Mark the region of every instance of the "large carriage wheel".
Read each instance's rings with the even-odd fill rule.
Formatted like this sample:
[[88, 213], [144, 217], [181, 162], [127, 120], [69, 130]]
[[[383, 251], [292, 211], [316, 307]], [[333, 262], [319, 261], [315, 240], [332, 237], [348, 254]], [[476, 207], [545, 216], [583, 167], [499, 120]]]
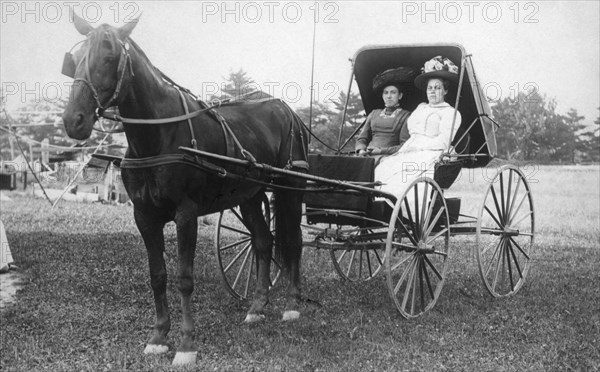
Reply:
[[444, 283], [447, 270], [450, 232], [447, 206], [440, 187], [432, 180], [428, 178], [422, 178], [412, 182], [402, 196], [396, 203], [392, 215], [387, 237], [385, 258], [387, 283], [389, 292], [397, 308], [404, 318], [410, 318], [419, 316], [432, 308], [438, 299]]
[[[239, 207], [235, 207], [221, 212], [216, 229], [215, 244], [216, 253], [224, 284], [227, 290], [237, 299], [245, 299], [253, 293], [256, 283], [256, 264], [255, 253], [252, 247], [250, 234], [243, 222]], [[274, 233], [274, 221], [270, 207], [269, 200], [265, 195], [262, 208], [265, 219], [271, 228], [272, 235]], [[271, 287], [277, 282], [281, 271], [281, 266], [273, 256], [271, 267]]]
[[[371, 279], [377, 275], [383, 267], [384, 261], [384, 249], [371, 249], [365, 248], [363, 249], [345, 249], [331, 250], [330, 253], [333, 265], [337, 273], [345, 280], [356, 282], [366, 281]], [[365, 238], [361, 241], [365, 243], [372, 242], [376, 244], [382, 244], [383, 240], [381, 237], [369, 238], [369, 236], [376, 234], [378, 229], [376, 228], [371, 230], [361, 230], [361, 234], [357, 234], [357, 239]]]
[[530, 188], [524, 175], [517, 167], [510, 165], [506, 165], [501, 167], [487, 188], [478, 216], [477, 227], [477, 242], [479, 271], [487, 289], [492, 296], [497, 297], [509, 296], [517, 292], [524, 283], [530, 268], [532, 250], [534, 242], [534, 208]]

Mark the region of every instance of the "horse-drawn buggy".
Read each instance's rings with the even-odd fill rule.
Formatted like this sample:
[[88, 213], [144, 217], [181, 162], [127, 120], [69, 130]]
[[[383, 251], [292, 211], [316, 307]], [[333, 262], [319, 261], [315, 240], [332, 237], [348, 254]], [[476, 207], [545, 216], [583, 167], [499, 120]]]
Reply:
[[[422, 177], [416, 179], [399, 195], [378, 191], [374, 177], [375, 158], [340, 154], [355, 132], [332, 154], [309, 154], [309, 174], [296, 174], [308, 181], [304, 196], [303, 246], [329, 250], [334, 268], [342, 278], [353, 281], [369, 280], [384, 270], [389, 293], [398, 311], [405, 317], [415, 317], [432, 308], [439, 296], [446, 277], [449, 256], [452, 252], [452, 235], [474, 235], [478, 248], [476, 254], [481, 277], [491, 295], [498, 297], [514, 294], [522, 287], [529, 269], [534, 233], [534, 213], [530, 189], [523, 172], [511, 165], [502, 166], [489, 181], [476, 216], [460, 214], [460, 198], [444, 198], [445, 190], [451, 187], [463, 168], [485, 167], [496, 155], [495, 130], [498, 124], [491, 118], [488, 103], [477, 80], [470, 55], [458, 44], [431, 44], [426, 45], [402, 45], [368, 46], [359, 50], [353, 58], [352, 79], [356, 80], [366, 112], [370, 112], [381, 105], [381, 97], [372, 91], [371, 82], [378, 73], [400, 66], [420, 67], [434, 56], [442, 55], [459, 62], [459, 83], [448, 97], [463, 118], [454, 137], [436, 163], [432, 178]], [[255, 261], [249, 232], [244, 228], [241, 215], [235, 208], [221, 212], [216, 229], [215, 246], [225, 285], [232, 295], [241, 299], [250, 295], [253, 289]], [[409, 90], [402, 100], [403, 107], [411, 111], [426, 99], [421, 92]], [[263, 209], [265, 218], [273, 224], [269, 203], [265, 196]], [[279, 278], [280, 263], [273, 260], [272, 282]]]
[[[368, 280], [385, 271], [386, 285], [396, 307], [404, 317], [420, 316], [435, 305], [446, 278], [453, 235], [475, 235], [480, 273], [490, 294], [503, 297], [519, 291], [528, 274], [534, 235], [534, 215], [532, 199], [527, 180], [519, 169], [509, 165], [501, 167], [487, 185], [477, 216], [462, 215], [460, 200], [444, 197], [462, 168], [484, 167], [496, 156], [495, 127], [468, 54], [457, 44], [401, 45], [362, 48], [353, 58], [352, 79], [356, 80], [367, 114], [380, 106], [381, 95], [373, 92], [371, 82], [381, 72], [401, 66], [419, 70], [429, 59], [441, 55], [455, 62], [457, 80], [445, 99], [452, 104], [452, 135], [435, 160], [432, 177], [418, 176], [405, 184], [401, 192], [387, 189], [375, 174], [388, 161], [385, 157], [376, 168], [374, 158], [342, 155], [343, 145], [331, 154], [308, 154], [309, 129], [283, 101], [272, 99], [208, 105], [157, 69], [130, 36], [137, 21], [118, 28], [106, 25], [95, 28], [76, 15], [73, 24], [85, 38], [80, 49], [65, 56], [62, 72], [75, 79], [63, 119], [68, 136], [78, 139], [88, 139], [99, 116], [108, 117], [106, 107], [118, 106], [119, 115], [109, 117], [122, 122], [129, 146], [124, 159], [114, 159], [120, 165], [123, 182], [133, 205], [135, 221], [146, 247], [156, 311], [156, 322], [145, 353], [163, 353], [168, 350], [169, 308], [166, 293], [167, 272], [163, 253], [165, 249], [163, 229], [169, 220], [177, 223], [177, 286], [181, 294], [182, 336], [174, 364], [195, 360], [194, 325], [191, 303], [193, 288], [193, 268], [199, 216], [221, 211], [214, 240], [226, 287], [238, 298], [253, 297], [245, 321], [251, 322], [263, 319], [270, 287], [281, 275], [287, 278], [285, 321], [299, 317], [301, 251], [303, 246], [329, 250], [335, 268], [343, 278], [357, 281]], [[404, 110], [418, 110], [427, 97], [417, 91], [407, 92], [402, 101]]]

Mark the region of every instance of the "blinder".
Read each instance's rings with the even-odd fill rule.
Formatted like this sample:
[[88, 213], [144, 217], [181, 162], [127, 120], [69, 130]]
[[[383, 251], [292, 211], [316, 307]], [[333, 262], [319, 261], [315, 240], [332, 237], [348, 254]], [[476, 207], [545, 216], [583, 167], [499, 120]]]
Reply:
[[65, 53], [62, 66], [61, 73], [66, 76], [72, 78], [74, 78], [75, 72], [77, 67], [75, 63], [74, 57], [72, 53], [73, 49], [78, 45], [84, 42], [85, 41], [81, 41], [77, 43], [69, 50], [70, 51]]
[[75, 73], [76, 69], [76, 66], [72, 53], [68, 52], [66, 52], [64, 56], [61, 72], [64, 75], [71, 78], [74, 78]]

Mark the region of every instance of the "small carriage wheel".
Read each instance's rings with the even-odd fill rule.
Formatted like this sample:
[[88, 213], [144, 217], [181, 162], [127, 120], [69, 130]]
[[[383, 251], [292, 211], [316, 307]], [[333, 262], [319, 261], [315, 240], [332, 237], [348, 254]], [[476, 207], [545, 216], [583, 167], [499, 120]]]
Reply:
[[[215, 250], [224, 285], [233, 297], [241, 300], [246, 299], [253, 293], [256, 283], [256, 268], [255, 253], [252, 247], [250, 233], [243, 222], [239, 207], [235, 207], [221, 212], [216, 226], [215, 243]], [[274, 216], [271, 212], [269, 200], [265, 194], [262, 204], [263, 213], [272, 233], [274, 236]], [[280, 276], [281, 266], [273, 256], [270, 274], [271, 286], [275, 285]]]
[[479, 271], [485, 285], [490, 294], [495, 297], [505, 297], [516, 293], [523, 285], [530, 269], [532, 252], [534, 241], [534, 212], [533, 201], [530, 188], [524, 174], [516, 167], [512, 165], [504, 165], [499, 170], [488, 186], [478, 214], [476, 235], [477, 239], [477, 254]]
[[449, 218], [446, 202], [441, 189], [436, 182], [429, 178], [421, 178], [412, 182], [395, 204], [388, 231], [385, 256], [385, 270], [389, 292], [398, 310], [404, 318], [412, 318], [422, 315], [433, 307], [438, 299], [445, 281], [448, 264], [449, 242], [450, 235]]
[[[373, 278], [380, 272], [383, 267], [384, 261], [384, 253], [383, 249], [339, 249], [337, 250], [331, 250], [330, 253], [333, 265], [339, 276], [345, 280], [353, 282], [360, 282], [367, 281]], [[374, 230], [366, 230], [365, 234], [374, 234]], [[383, 243], [381, 239], [374, 238], [375, 242], [380, 241]]]

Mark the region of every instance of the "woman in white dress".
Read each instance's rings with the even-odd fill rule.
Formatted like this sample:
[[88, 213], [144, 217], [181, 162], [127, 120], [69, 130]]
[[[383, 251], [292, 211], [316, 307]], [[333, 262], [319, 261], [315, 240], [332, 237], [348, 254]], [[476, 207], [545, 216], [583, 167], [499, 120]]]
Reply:
[[447, 58], [436, 57], [426, 62], [422, 74], [415, 79], [415, 86], [427, 92], [428, 103], [422, 103], [416, 108], [408, 119], [407, 124], [410, 137], [396, 153], [385, 158], [381, 162], [375, 169], [375, 180], [382, 182], [381, 190], [388, 192], [400, 197], [410, 183], [420, 177], [433, 177], [434, 167], [443, 152], [447, 151], [450, 141], [456, 133], [461, 123], [461, 114], [445, 101], [445, 97], [449, 90], [450, 84], [458, 82], [458, 67]]

